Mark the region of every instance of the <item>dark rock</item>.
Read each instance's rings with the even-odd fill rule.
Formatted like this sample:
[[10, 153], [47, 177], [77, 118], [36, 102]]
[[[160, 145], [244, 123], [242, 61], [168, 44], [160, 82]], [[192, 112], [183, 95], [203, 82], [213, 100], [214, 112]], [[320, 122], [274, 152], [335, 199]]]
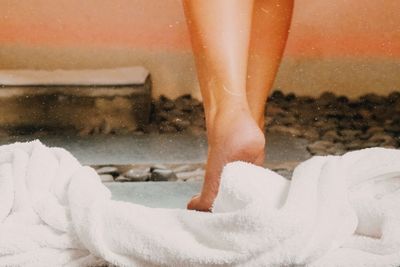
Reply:
[[315, 102], [315, 98], [310, 97], [306, 96], [298, 96], [296, 99], [297, 103], [304, 105], [305, 104], [311, 104]]
[[169, 120], [171, 116], [170, 113], [169, 113], [166, 111], [162, 111], [158, 113], [158, 118], [157, 116], [158, 121], [167, 121]]
[[186, 95], [181, 96], [176, 99], [175, 102], [176, 108], [179, 110], [185, 111], [189, 111], [189, 112], [193, 110], [194, 109], [193, 100], [191, 96], [191, 95], [186, 94]]
[[394, 124], [393, 122], [389, 124], [384, 126], [384, 129], [389, 132], [398, 133], [400, 133], [400, 124], [396, 122]]
[[371, 110], [372, 114], [371, 118], [379, 121], [383, 121], [391, 118], [393, 114], [393, 109], [392, 111], [386, 107], [384, 106], [374, 106]]
[[175, 181], [178, 179], [176, 175], [172, 170], [164, 169], [154, 169], [151, 171], [151, 175], [150, 180], [153, 181]]
[[363, 119], [369, 119], [371, 118], [373, 114], [370, 110], [363, 108], [361, 108], [358, 112]]
[[388, 102], [390, 103], [394, 103], [399, 100], [400, 100], [400, 92], [393, 92], [389, 94], [388, 97]]
[[397, 99], [392, 105], [393, 110], [396, 112], [400, 112], [400, 99]]
[[184, 130], [188, 127], [190, 126], [190, 121], [188, 120], [182, 119], [178, 117], [175, 117], [175, 118], [171, 120], [172, 125], [174, 125], [176, 129], [180, 131]]
[[296, 95], [294, 93], [290, 93], [286, 95], [285, 98], [286, 101], [292, 101], [296, 99]]
[[360, 102], [361, 102], [368, 105], [380, 105], [385, 103], [385, 98], [382, 96], [377, 96], [379, 95], [372, 93], [370, 93], [360, 97]]
[[173, 101], [169, 99], [167, 99], [163, 104], [162, 102], [162, 106], [161, 108], [165, 111], [169, 111], [174, 109], [175, 108], [175, 104], [174, 101]]
[[337, 102], [340, 103], [345, 104], [349, 103], [349, 99], [345, 96], [341, 96], [337, 97]]
[[326, 106], [333, 104], [336, 102], [336, 98], [335, 94], [334, 94], [330, 92], [326, 92], [322, 94], [321, 95], [320, 97], [316, 99], [316, 103], [317, 105]]
[[281, 91], [277, 90], [273, 91], [269, 98], [269, 101], [273, 101], [273, 102], [285, 100], [285, 96]]

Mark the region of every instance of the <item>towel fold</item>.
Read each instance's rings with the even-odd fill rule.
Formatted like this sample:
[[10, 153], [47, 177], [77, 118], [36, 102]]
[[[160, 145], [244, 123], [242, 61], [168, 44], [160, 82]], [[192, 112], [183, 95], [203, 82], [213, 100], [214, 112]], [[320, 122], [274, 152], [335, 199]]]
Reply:
[[290, 181], [269, 170], [242, 162], [229, 163], [223, 171], [218, 195], [213, 206], [213, 214], [185, 210], [150, 208], [135, 204], [111, 200], [111, 192], [103, 185], [95, 171], [91, 168], [82, 166], [69, 152], [60, 148], [48, 148], [38, 141], [27, 143], [17, 143], [0, 147], [0, 266], [93, 266], [107, 262], [120, 266], [289, 266], [294, 265], [319, 266], [396, 266], [400, 264], [400, 151], [380, 148], [363, 149], [340, 156], [314, 157], [302, 163], [296, 168]]

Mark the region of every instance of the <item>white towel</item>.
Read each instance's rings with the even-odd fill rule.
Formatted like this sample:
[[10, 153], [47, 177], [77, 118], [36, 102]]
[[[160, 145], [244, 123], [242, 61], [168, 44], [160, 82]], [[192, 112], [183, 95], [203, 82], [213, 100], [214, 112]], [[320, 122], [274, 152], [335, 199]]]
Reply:
[[0, 147], [0, 266], [93, 266], [105, 261], [121, 266], [286, 266], [296, 265], [317, 266], [397, 266], [400, 262], [400, 151], [380, 148], [368, 149], [348, 153], [342, 156], [315, 157], [299, 165], [295, 170], [291, 182], [269, 170], [242, 162], [229, 163], [222, 173], [220, 190], [213, 207], [213, 214], [175, 209], [156, 209], [134, 204], [111, 200], [111, 193], [102, 183], [94, 170], [83, 166], [68, 152], [60, 148], [48, 148], [38, 141], [28, 143], [17, 143]]

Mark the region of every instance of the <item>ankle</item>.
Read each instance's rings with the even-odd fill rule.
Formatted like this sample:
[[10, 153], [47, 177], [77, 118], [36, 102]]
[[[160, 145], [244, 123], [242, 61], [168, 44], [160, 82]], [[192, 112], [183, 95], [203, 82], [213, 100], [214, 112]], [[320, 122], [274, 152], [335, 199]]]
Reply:
[[239, 114], [243, 114], [251, 116], [251, 113], [249, 107], [247, 103], [242, 101], [235, 101], [229, 100], [224, 103], [218, 107], [215, 111], [215, 115], [214, 120], [221, 118], [221, 117], [232, 118], [236, 117]]

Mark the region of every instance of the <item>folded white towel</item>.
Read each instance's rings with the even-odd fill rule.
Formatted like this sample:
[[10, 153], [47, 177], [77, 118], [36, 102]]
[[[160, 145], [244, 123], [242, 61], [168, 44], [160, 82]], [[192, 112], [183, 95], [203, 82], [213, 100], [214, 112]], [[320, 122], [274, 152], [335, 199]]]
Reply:
[[286, 266], [294, 265], [321, 266], [397, 266], [400, 262], [400, 151], [380, 148], [368, 149], [348, 153], [342, 156], [315, 157], [299, 165], [295, 170], [291, 182], [269, 170], [242, 162], [229, 163], [223, 171], [219, 193], [214, 203], [213, 214], [174, 209], [156, 209], [130, 203], [112, 201], [110, 192], [101, 182], [95, 171], [88, 167], [82, 167], [71, 154], [61, 148], [47, 148], [38, 141], [28, 143], [17, 143], [0, 147], [0, 266], [92, 266], [105, 261], [121, 266]]

